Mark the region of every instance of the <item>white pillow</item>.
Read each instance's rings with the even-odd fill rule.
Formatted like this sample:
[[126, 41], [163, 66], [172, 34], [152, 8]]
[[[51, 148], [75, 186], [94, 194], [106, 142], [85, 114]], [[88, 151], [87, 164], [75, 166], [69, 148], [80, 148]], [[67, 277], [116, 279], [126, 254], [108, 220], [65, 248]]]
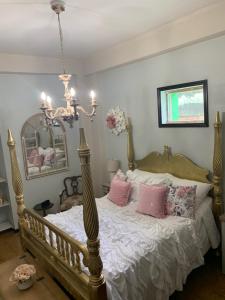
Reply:
[[128, 178], [127, 181], [132, 183], [131, 201], [132, 200], [137, 201], [139, 185], [140, 183], [151, 184], [158, 184], [171, 185], [169, 184], [184, 186], [191, 186], [195, 185], [197, 186], [196, 193], [196, 206], [198, 207], [205, 198], [212, 187], [212, 184], [204, 183], [198, 181], [194, 181], [186, 179], [182, 179], [174, 176], [172, 174], [166, 173], [152, 173], [136, 169], [133, 171], [128, 170], [126, 174]]
[[59, 152], [57, 153], [56, 151], [56, 160], [59, 160], [65, 157], [65, 153], [63, 152]]
[[127, 181], [131, 183], [132, 189], [130, 197], [131, 202], [132, 201], [137, 201], [138, 199], [140, 182], [148, 185], [159, 184], [164, 185], [168, 185], [172, 184], [172, 182], [168, 177], [169, 174], [163, 173], [154, 173], [143, 171], [136, 169], [133, 171], [128, 170], [126, 174], [127, 176]]
[[139, 170], [140, 169], [136, 169], [133, 171], [128, 170], [126, 174], [128, 178], [128, 179], [133, 180], [137, 180], [135, 181], [141, 182], [151, 180], [154, 178], [161, 178], [166, 179], [164, 178], [169, 178], [170, 174], [166, 173], [153, 173], [145, 171]]
[[120, 180], [125, 181], [127, 180], [127, 176], [125, 175], [121, 169], [119, 169], [116, 173], [114, 177], [118, 177]]
[[205, 198], [212, 187], [212, 184], [204, 183], [198, 181], [194, 181], [186, 179], [182, 179], [174, 176], [170, 174], [169, 173], [169, 177], [171, 180], [173, 185], [187, 186], [191, 186], [195, 185], [197, 186], [196, 193], [196, 199], [201, 200]]

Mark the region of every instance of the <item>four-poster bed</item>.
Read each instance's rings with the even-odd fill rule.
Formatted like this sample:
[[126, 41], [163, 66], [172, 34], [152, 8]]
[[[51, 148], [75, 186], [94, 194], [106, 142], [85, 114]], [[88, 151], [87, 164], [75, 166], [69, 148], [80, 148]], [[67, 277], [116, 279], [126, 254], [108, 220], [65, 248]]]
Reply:
[[[23, 193], [22, 182], [17, 160], [14, 140], [10, 131], [9, 132], [8, 143], [10, 150], [13, 186], [16, 196], [18, 210], [21, 242], [23, 246], [24, 250], [28, 250], [35, 256], [40, 259], [50, 273], [77, 299], [82, 299], [99, 300], [110, 299], [110, 295], [106, 291], [106, 283], [103, 274], [103, 266], [100, 254], [99, 229], [98, 213], [95, 200], [93, 194], [92, 182], [90, 172], [90, 152], [86, 143], [83, 130], [81, 128], [80, 137], [81, 143], [78, 151], [80, 156], [83, 185], [83, 217], [84, 227], [87, 238], [87, 245], [72, 237], [45, 219], [37, 215], [30, 210], [25, 208]], [[159, 173], [170, 173], [178, 177], [194, 180], [207, 183], [210, 182], [208, 178], [209, 173], [207, 170], [196, 165], [189, 159], [182, 155], [178, 154], [172, 156], [166, 146], [163, 155], [156, 152], [151, 153], [142, 160], [135, 161], [132, 134], [132, 128], [130, 122], [128, 122], [128, 155], [129, 169], [132, 170], [137, 167], [141, 170]], [[222, 209], [221, 185], [222, 165], [221, 140], [221, 124], [218, 112], [215, 126], [215, 140], [213, 166], [213, 195], [214, 193], [213, 209], [216, 220], [221, 213]], [[117, 208], [113, 208], [117, 217], [121, 217], [121, 212]], [[101, 212], [107, 212], [108, 206], [100, 209]], [[145, 218], [140, 218], [144, 225], [147, 222]], [[127, 210], [126, 213], [129, 220], [131, 212]], [[105, 245], [105, 238], [102, 245], [104, 251]], [[132, 218], [130, 224], [132, 227]], [[196, 262], [196, 267], [199, 263]]]

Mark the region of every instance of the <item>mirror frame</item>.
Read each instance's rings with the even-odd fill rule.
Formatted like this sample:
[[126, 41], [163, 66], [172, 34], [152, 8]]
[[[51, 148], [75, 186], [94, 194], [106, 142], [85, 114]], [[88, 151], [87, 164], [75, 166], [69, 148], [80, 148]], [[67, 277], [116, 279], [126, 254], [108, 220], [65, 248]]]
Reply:
[[[168, 86], [157, 88], [157, 92], [158, 112], [158, 122], [159, 128], [170, 127], [209, 127], [209, 123], [208, 104], [208, 81], [206, 80], [200, 80], [202, 81], [197, 81], [180, 84]], [[174, 123], [166, 124], [162, 123], [162, 117], [161, 96], [161, 92], [163, 91], [167, 91], [175, 89], [183, 88], [188, 87], [194, 87], [198, 85], [202, 85], [203, 87], [203, 98], [204, 104], [203, 102], [204, 110], [204, 122], [200, 123], [193, 123], [189, 122], [183, 123]]]
[[28, 118], [24, 123], [21, 132], [21, 143], [23, 155], [24, 168], [25, 172], [25, 176], [26, 180], [29, 180], [46, 176], [53, 175], [58, 173], [65, 172], [69, 170], [68, 152], [67, 143], [66, 132], [65, 127], [63, 123], [60, 119], [56, 119], [60, 126], [64, 135], [65, 156], [66, 160], [66, 166], [62, 168], [53, 169], [48, 171], [48, 172], [41, 173], [29, 175], [27, 166], [27, 162], [26, 149], [24, 145], [24, 139], [23, 135], [25, 128], [26, 124], [29, 123], [30, 120], [35, 117], [44, 117], [43, 113], [37, 113]]

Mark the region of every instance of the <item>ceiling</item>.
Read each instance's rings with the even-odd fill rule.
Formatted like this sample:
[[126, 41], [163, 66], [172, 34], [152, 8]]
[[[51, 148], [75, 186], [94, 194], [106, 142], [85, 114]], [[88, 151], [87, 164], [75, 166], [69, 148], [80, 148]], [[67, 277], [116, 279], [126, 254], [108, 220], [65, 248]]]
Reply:
[[[64, 40], [65, 56], [68, 58], [76, 58], [85, 57], [99, 50], [109, 48], [119, 43], [133, 38], [140, 34], [191, 13], [206, 6], [221, 2], [221, 0], [109, 0], [66, 0], [66, 10], [61, 19], [64, 35]], [[50, 9], [49, 0], [0, 0], [0, 53], [19, 54], [52, 57], [59, 57], [58, 36], [56, 14]]]

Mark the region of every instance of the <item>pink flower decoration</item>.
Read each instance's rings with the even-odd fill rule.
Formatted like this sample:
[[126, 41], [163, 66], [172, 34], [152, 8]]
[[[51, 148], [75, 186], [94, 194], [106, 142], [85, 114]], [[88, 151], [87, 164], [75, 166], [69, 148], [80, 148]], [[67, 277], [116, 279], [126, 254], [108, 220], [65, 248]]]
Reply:
[[109, 129], [112, 129], [116, 127], [116, 120], [114, 116], [112, 115], [108, 115], [110, 116], [107, 116], [106, 120], [107, 126]]

